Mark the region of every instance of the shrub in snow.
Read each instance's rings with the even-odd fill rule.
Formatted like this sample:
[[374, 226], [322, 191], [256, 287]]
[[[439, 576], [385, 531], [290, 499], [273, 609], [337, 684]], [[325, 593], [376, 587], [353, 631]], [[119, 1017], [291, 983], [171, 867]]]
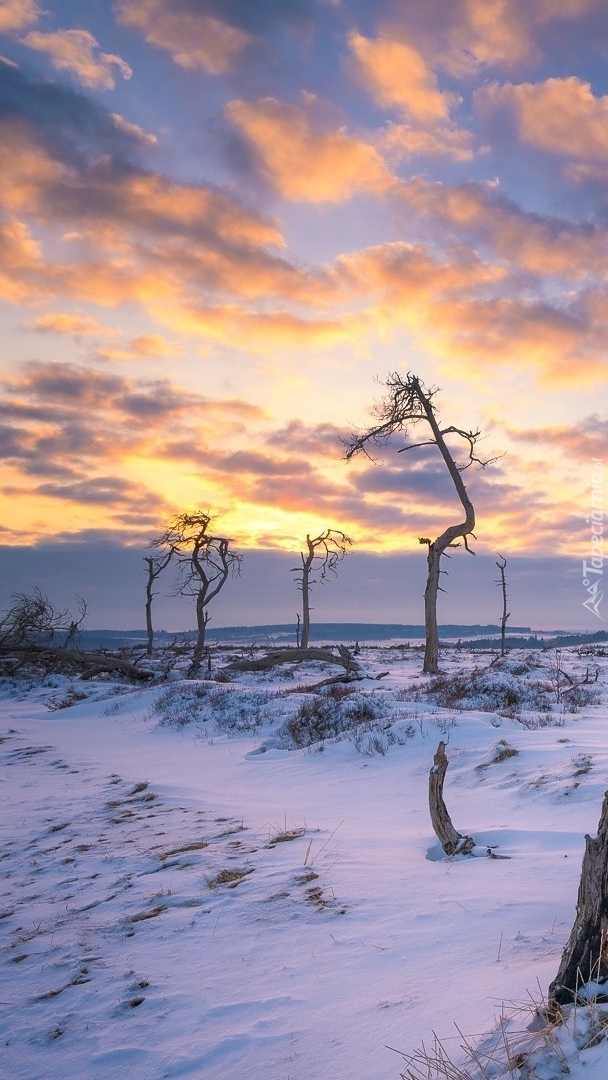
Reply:
[[420, 694], [444, 707], [493, 712], [499, 712], [508, 716], [514, 716], [522, 710], [545, 710], [545, 716], [556, 702], [562, 704], [569, 711], [573, 711], [595, 700], [596, 694], [592, 686], [572, 683], [554, 666], [544, 666], [535, 658], [504, 658], [486, 668], [474, 668], [469, 672], [436, 676]]
[[225, 687], [220, 688], [213, 682], [185, 682], [170, 687], [157, 697], [154, 708], [160, 719], [160, 725], [181, 728], [189, 724], [213, 724], [217, 732], [244, 732], [257, 730], [265, 718], [263, 707], [275, 697], [273, 693]]
[[385, 708], [382, 702], [375, 698], [359, 693], [350, 693], [343, 696], [332, 694], [327, 695], [315, 694], [306, 696], [305, 700], [301, 702], [295, 715], [286, 721], [280, 734], [285, 738], [287, 746], [291, 748], [302, 748], [337, 737], [346, 732], [354, 730], [361, 725], [375, 720], [384, 715]]

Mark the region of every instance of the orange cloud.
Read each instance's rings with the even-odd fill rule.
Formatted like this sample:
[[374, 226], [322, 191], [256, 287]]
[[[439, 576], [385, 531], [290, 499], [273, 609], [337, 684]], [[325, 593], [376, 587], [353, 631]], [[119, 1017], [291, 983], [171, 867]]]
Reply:
[[61, 334], [71, 334], [78, 338], [95, 334], [106, 334], [110, 332], [95, 319], [89, 316], [85, 316], [63, 312], [50, 312], [36, 318], [33, 325], [36, 330]]
[[71, 71], [87, 87], [104, 90], [115, 87], [114, 68], [125, 80], [132, 76], [132, 70], [127, 63], [118, 56], [102, 52], [98, 53], [99, 45], [94, 36], [86, 30], [69, 29], [48, 33], [30, 31], [23, 40], [24, 44], [33, 50], [46, 53], [57, 70]]
[[493, 368], [503, 365], [515, 370], [520, 369], [544, 383], [553, 387], [580, 384], [597, 378], [606, 367], [602, 351], [587, 350], [587, 324], [566, 311], [561, 311], [541, 302], [530, 302], [519, 299], [475, 300], [437, 305], [428, 309], [428, 334], [433, 347], [446, 369], [456, 364], [463, 375], [484, 380]]
[[507, 112], [512, 118], [521, 141], [536, 148], [568, 158], [587, 159], [605, 164], [608, 160], [608, 96], [595, 97], [589, 84], [572, 75], [567, 78], [552, 78], [537, 84], [526, 83], [515, 85], [510, 83], [500, 86], [495, 83], [476, 92], [475, 99], [478, 110], [485, 115], [491, 115], [498, 111]]
[[362, 331], [366, 320], [343, 316], [325, 319], [299, 316], [286, 311], [276, 310], [268, 313], [249, 310], [235, 304], [203, 307], [177, 305], [165, 308], [157, 314], [161, 321], [179, 333], [206, 337], [247, 349], [251, 352], [265, 352], [282, 344], [293, 348], [324, 347], [343, 342], [350, 342], [356, 335], [357, 328]]
[[538, 56], [529, 27], [530, 15], [511, 0], [466, 0], [466, 29], [468, 37], [468, 49], [479, 63], [488, 66], [492, 65], [511, 66]]
[[17, 120], [3, 119], [0, 123], [0, 169], [4, 180], [0, 186], [0, 206], [11, 214], [15, 214], [32, 209], [36, 204], [41, 190], [47, 185], [53, 184], [60, 180], [63, 168], [36, 142], [26, 124]]
[[452, 260], [441, 261], [433, 257], [425, 247], [402, 242], [394, 242], [375, 246], [353, 254], [340, 256], [336, 261], [336, 276], [345, 286], [370, 297], [379, 291], [383, 302], [401, 310], [420, 310], [420, 302], [469, 291], [480, 285], [501, 280], [503, 276], [502, 270], [487, 265], [470, 252], [461, 249]]
[[361, 192], [384, 193], [392, 187], [394, 180], [380, 154], [370, 143], [350, 137], [343, 129], [329, 131], [315, 130], [312, 113], [317, 100], [308, 95], [303, 106], [290, 105], [269, 97], [253, 102], [233, 100], [225, 107], [225, 115], [241, 132], [256, 152], [261, 172], [283, 197], [291, 201], [340, 203]]
[[416, 213], [429, 219], [434, 233], [450, 228], [456, 238], [464, 238], [475, 248], [481, 243], [488, 246], [493, 256], [506, 261], [516, 275], [523, 269], [539, 275], [559, 275], [573, 282], [599, 274], [603, 278], [608, 257], [608, 230], [597, 224], [571, 222], [566, 219], [526, 212], [502, 195], [497, 183], [469, 183], [451, 187], [417, 177], [400, 187], [400, 196], [415, 209]]
[[471, 159], [473, 155], [471, 146], [472, 140], [470, 134], [464, 130], [441, 127], [430, 131], [422, 131], [407, 125], [390, 123], [377, 134], [375, 140], [378, 147], [388, 159], [399, 159], [420, 156], [428, 157], [447, 156], [456, 161], [466, 161]]
[[602, 447], [606, 445], [608, 440], [608, 422], [595, 413], [570, 425], [539, 426], [533, 429], [515, 429], [508, 425], [504, 425], [507, 435], [516, 442], [543, 448], [550, 447], [566, 459], [575, 459], [588, 465], [590, 472], [593, 460], [603, 456]]
[[144, 144], [152, 146], [158, 144], [158, 139], [154, 134], [146, 132], [139, 126], [126, 120], [123, 116], [114, 112], [109, 114], [117, 129], [134, 138]]
[[[30, 124], [15, 121], [0, 125], [0, 166], [4, 172], [0, 200], [15, 220], [4, 227], [5, 273], [1, 291], [6, 299], [36, 298], [54, 294], [115, 305], [129, 299], [162, 305], [195, 295], [199, 299], [210, 292], [251, 298], [277, 295], [307, 302], [322, 300], [326, 285], [275, 254], [285, 244], [277, 224], [209, 186], [172, 182], [157, 174], [119, 164], [106, 157], [87, 168], [76, 168], [55, 158], [36, 141]], [[32, 226], [69, 224], [62, 262], [45, 261], [45, 254], [24, 222]]]
[[32, 285], [43, 265], [39, 245], [21, 222], [0, 223], [0, 298], [12, 303], [17, 303], [29, 297]]
[[180, 351], [178, 346], [171, 345], [161, 334], [142, 334], [135, 337], [123, 344], [114, 341], [95, 350], [95, 358], [104, 361], [124, 361], [136, 359], [143, 359], [174, 356]]
[[147, 42], [170, 53], [175, 63], [184, 68], [191, 69], [199, 68], [213, 75], [219, 75], [234, 69], [244, 51], [254, 40], [251, 35], [237, 27], [231, 26], [217, 18], [197, 11], [176, 10], [169, 0], [122, 0], [118, 5], [119, 20], [125, 25], [141, 29]]
[[5, 34], [16, 32], [37, 21], [43, 10], [38, 0], [4, 0], [0, 9], [0, 32]]
[[421, 54], [410, 44], [390, 38], [369, 39], [354, 31], [349, 37], [349, 45], [356, 58], [360, 77], [376, 102], [386, 108], [395, 108], [405, 116], [420, 124], [432, 127], [444, 123], [448, 120], [450, 110], [458, 101], [456, 95], [439, 91], [436, 77], [427, 65]]

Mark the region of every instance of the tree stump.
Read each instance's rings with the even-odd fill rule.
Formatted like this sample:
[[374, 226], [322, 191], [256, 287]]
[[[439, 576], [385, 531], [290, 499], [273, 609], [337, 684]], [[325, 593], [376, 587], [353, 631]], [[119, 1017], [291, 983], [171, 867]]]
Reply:
[[445, 742], [440, 741], [434, 757], [434, 762], [429, 775], [429, 806], [432, 825], [446, 855], [451, 856], [458, 854], [469, 855], [476, 844], [471, 836], [464, 836], [457, 831], [452, 822], [443, 798], [443, 788], [446, 772], [449, 764], [445, 751]]
[[604, 797], [596, 838], [585, 835], [585, 850], [578, 893], [576, 915], [569, 939], [563, 953], [558, 973], [549, 988], [549, 1005], [554, 1008], [575, 1001], [579, 989], [589, 981], [605, 982], [608, 978], [608, 790]]

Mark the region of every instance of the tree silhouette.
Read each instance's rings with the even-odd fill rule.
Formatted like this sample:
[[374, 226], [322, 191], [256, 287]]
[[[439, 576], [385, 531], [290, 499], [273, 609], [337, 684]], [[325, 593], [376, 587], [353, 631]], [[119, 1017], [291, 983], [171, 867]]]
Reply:
[[314, 537], [306, 535], [306, 551], [300, 552], [301, 564], [290, 571], [300, 575], [296, 580], [302, 595], [302, 611], [301, 632], [298, 636], [298, 646], [303, 649], [308, 648], [310, 631], [310, 591], [313, 584], [326, 582], [329, 573], [337, 574], [337, 568], [347, 554], [352, 541], [345, 533], [332, 528], [328, 528]]
[[209, 513], [199, 510], [192, 513], [183, 513], [174, 518], [162, 534], [152, 541], [152, 545], [176, 560], [178, 574], [176, 594], [193, 597], [195, 601], [197, 636], [188, 675], [197, 676], [205, 648], [205, 634], [210, 615], [208, 608], [224, 586], [229, 576], [238, 576], [243, 556], [230, 550], [231, 539], [213, 534], [209, 531], [213, 519]]
[[[441, 557], [450, 549], [459, 546], [458, 538], [462, 539], [465, 549], [473, 554], [468, 545], [468, 537], [474, 535], [475, 511], [462, 478], [462, 472], [473, 463], [483, 467], [491, 462], [480, 460], [476, 454], [476, 444], [480, 436], [480, 431], [467, 431], [454, 426], [440, 428], [434, 402], [438, 388], [426, 388], [417, 376], [409, 373], [404, 378], [398, 373], [390, 373], [385, 384], [388, 392], [373, 410], [378, 422], [362, 434], [353, 434], [346, 442], [347, 448], [346, 457], [349, 461], [356, 453], [365, 452], [369, 456], [369, 444], [380, 448], [397, 432], [407, 438], [410, 428], [422, 424], [428, 426], [430, 438], [408, 444], [400, 448], [399, 452], [425, 446], [436, 446], [441, 454], [464, 512], [464, 521], [449, 526], [434, 540], [420, 536], [419, 543], [427, 546], [427, 578], [425, 592], [425, 625], [426, 641], [423, 672], [431, 674], [438, 673], [439, 644], [437, 622], [437, 596], [440, 589]], [[467, 449], [467, 459], [464, 465], [457, 464], [445, 439], [453, 434], [463, 440]]]

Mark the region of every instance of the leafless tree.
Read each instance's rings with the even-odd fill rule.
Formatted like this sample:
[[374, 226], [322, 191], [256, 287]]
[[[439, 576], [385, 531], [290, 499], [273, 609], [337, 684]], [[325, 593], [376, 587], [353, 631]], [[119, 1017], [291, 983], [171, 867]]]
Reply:
[[147, 566], [146, 597], [145, 611], [146, 615], [147, 643], [147, 655], [153, 654], [154, 634], [152, 619], [152, 606], [154, 594], [154, 583], [163, 571], [168, 566], [173, 554], [171, 548], [160, 556], [156, 557], [152, 556], [145, 556], [144, 560]]
[[296, 579], [298, 587], [302, 593], [302, 613], [301, 632], [298, 636], [298, 648], [308, 649], [310, 630], [310, 592], [313, 584], [325, 582], [330, 573], [337, 574], [337, 568], [347, 554], [352, 541], [345, 533], [332, 528], [328, 528], [314, 537], [306, 535], [306, 551], [300, 552], [301, 564], [290, 571], [300, 576]]
[[[434, 400], [438, 388], [426, 388], [417, 376], [409, 373], [404, 377], [397, 373], [390, 373], [386, 382], [387, 394], [373, 410], [377, 422], [362, 434], [353, 434], [347, 441], [347, 461], [361, 450], [369, 455], [369, 444], [380, 448], [397, 432], [407, 438], [410, 428], [422, 423], [429, 428], [429, 438], [402, 446], [398, 452], [425, 446], [436, 446], [441, 454], [464, 512], [464, 521], [449, 526], [434, 540], [424, 537], [419, 538], [419, 542], [428, 547], [427, 564], [428, 569], [425, 593], [425, 624], [426, 642], [423, 671], [431, 675], [439, 672], [439, 646], [437, 622], [437, 598], [440, 588], [441, 558], [449, 549], [460, 546], [457, 539], [461, 537], [466, 550], [470, 552], [468, 537], [474, 535], [475, 513], [461, 474], [473, 463], [483, 467], [490, 462], [480, 460], [476, 454], [476, 444], [481, 435], [479, 431], [468, 431], [452, 426], [441, 428], [436, 413]], [[466, 464], [457, 465], [446, 439], [454, 435], [463, 440], [467, 449]]]
[[224, 586], [229, 576], [238, 576], [243, 556], [230, 550], [231, 539], [211, 533], [210, 529], [213, 519], [209, 513], [199, 510], [192, 513], [183, 513], [175, 517], [161, 535], [152, 541], [152, 545], [175, 559], [178, 569], [177, 594], [193, 597], [195, 601], [197, 636], [189, 672], [191, 676], [197, 676], [204, 653], [206, 628], [210, 618], [208, 607]]
[[36, 587], [29, 593], [18, 593], [13, 596], [11, 607], [0, 616], [0, 659], [3, 669], [12, 675], [26, 668], [37, 673], [60, 670], [69, 673], [79, 672], [81, 679], [90, 679], [103, 672], [119, 673], [133, 679], [143, 680], [153, 678], [153, 672], [144, 670], [124, 658], [111, 655], [102, 650], [86, 653], [77, 644], [77, 635], [86, 614], [86, 602], [78, 597], [78, 609], [75, 616], [66, 609], [60, 610]]
[[499, 559], [496, 563], [500, 573], [500, 579], [495, 583], [501, 588], [503, 603], [501, 621], [501, 656], [505, 655], [505, 646], [506, 624], [510, 614], [507, 610], [507, 595], [505, 571], [507, 560], [499, 552]]
[[66, 648], [73, 644], [75, 636], [86, 615], [86, 603], [78, 597], [79, 618], [75, 618], [66, 610], [58, 610], [37, 586], [30, 593], [20, 592], [12, 596], [13, 603], [6, 613], [0, 616], [0, 649], [25, 651], [59, 644], [58, 637], [62, 636], [61, 647]]

